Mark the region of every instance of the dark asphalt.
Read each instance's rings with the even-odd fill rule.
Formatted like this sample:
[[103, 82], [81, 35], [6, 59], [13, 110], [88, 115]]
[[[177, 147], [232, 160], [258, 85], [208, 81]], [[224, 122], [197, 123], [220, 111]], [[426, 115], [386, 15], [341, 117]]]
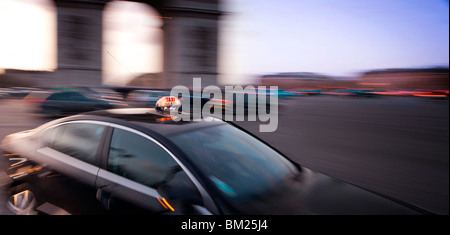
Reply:
[[275, 133], [258, 133], [258, 123], [252, 122], [238, 123], [304, 166], [375, 191], [397, 198], [440, 214], [449, 214], [449, 101], [424, 99], [415, 97], [403, 98], [395, 97], [366, 98], [318, 96], [316, 97], [301, 97], [290, 101], [281, 111], [279, 117], [279, 127]]

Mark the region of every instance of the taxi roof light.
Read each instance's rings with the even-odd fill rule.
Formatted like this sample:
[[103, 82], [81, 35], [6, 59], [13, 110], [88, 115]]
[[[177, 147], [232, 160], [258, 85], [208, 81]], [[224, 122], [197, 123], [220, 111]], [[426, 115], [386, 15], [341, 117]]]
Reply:
[[177, 97], [173, 96], [163, 96], [157, 101], [155, 105], [155, 109], [160, 112], [167, 112], [171, 110], [175, 109], [180, 106], [181, 106], [181, 102], [180, 101]]

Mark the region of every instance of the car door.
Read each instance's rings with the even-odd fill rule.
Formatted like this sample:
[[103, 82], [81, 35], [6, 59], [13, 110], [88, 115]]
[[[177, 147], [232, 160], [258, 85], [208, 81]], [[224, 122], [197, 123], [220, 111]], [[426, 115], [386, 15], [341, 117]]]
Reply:
[[67, 112], [68, 113], [79, 113], [94, 110], [93, 106], [95, 105], [93, 100], [91, 100], [83, 95], [77, 92], [70, 92], [67, 102], [69, 104], [70, 108]]
[[99, 123], [91, 123], [88, 121], [77, 121], [60, 124], [52, 127], [44, 131], [40, 138], [42, 148], [37, 150], [38, 156], [35, 160], [51, 169], [53, 171], [42, 176], [38, 187], [34, 187], [38, 190], [36, 197], [39, 197], [52, 203], [72, 214], [81, 214], [100, 213], [101, 211], [99, 204], [96, 200], [95, 195], [96, 191], [95, 186], [95, 182], [99, 168], [99, 156], [103, 140], [103, 136], [106, 126]]
[[97, 198], [109, 209], [114, 212], [121, 213], [182, 213], [194, 213], [192, 204], [202, 206], [203, 202], [199, 191], [185, 171], [173, 157], [169, 151], [155, 140], [148, 136], [132, 129], [126, 128], [116, 127], [111, 129], [110, 142], [105, 153], [107, 154], [103, 167], [99, 171], [96, 185], [98, 189], [97, 194]]

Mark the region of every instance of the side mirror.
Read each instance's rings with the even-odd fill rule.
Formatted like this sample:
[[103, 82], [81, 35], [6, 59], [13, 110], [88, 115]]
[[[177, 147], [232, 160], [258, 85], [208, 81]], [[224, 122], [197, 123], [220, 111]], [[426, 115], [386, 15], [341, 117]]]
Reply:
[[202, 204], [203, 200], [201, 196], [196, 192], [186, 185], [178, 184], [173, 184], [169, 183], [167, 184], [161, 185], [158, 189], [159, 192], [170, 201], [177, 201], [184, 205], [198, 205]]
[[156, 187], [158, 192], [165, 198], [169, 201], [173, 202], [181, 208], [188, 211], [192, 205], [202, 205], [204, 200], [192, 182], [180, 166], [176, 166], [169, 169], [165, 178], [160, 184]]

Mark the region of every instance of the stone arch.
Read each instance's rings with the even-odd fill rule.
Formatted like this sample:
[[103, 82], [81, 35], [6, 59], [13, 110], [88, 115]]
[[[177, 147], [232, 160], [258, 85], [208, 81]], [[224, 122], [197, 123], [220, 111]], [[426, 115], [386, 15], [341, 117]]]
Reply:
[[[163, 87], [171, 87], [177, 85], [192, 86], [192, 77], [201, 77], [203, 86], [217, 84], [218, 24], [219, 18], [221, 14], [219, 0], [142, 0], [134, 2], [146, 3], [155, 8], [163, 18], [163, 70], [162, 75]], [[111, 0], [98, 0], [94, 1], [82, 0], [54, 0], [57, 8], [58, 34], [58, 67], [56, 71], [56, 76], [60, 83], [79, 85], [100, 85], [102, 81], [102, 19], [104, 7]]]

